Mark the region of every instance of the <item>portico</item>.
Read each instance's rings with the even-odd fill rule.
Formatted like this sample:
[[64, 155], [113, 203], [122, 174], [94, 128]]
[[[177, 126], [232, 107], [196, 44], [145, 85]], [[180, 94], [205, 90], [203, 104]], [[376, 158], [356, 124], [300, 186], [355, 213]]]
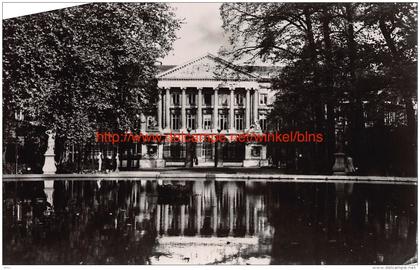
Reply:
[[247, 129], [258, 120], [258, 77], [253, 74], [247, 73], [215, 56], [209, 54], [166, 71], [158, 75], [158, 112], [157, 119], [159, 128], [163, 133], [174, 132], [185, 132], [188, 128], [192, 132], [218, 132], [229, 133], [242, 132]]
[[258, 113], [258, 89], [241, 87], [229, 88], [222, 87], [218, 88], [204, 87], [164, 87], [158, 90], [158, 106], [157, 123], [160, 131], [164, 133], [177, 132], [186, 132], [188, 128], [193, 133], [216, 133], [219, 129], [224, 133], [233, 133], [242, 132], [250, 128], [251, 124], [259, 120]]

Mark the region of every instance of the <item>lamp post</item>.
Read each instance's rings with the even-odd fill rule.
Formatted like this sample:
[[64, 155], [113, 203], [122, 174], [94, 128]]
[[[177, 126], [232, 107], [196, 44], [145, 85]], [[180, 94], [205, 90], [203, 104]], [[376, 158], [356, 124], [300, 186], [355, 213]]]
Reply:
[[18, 165], [19, 153], [18, 155], [19, 146], [18, 146], [20, 142], [18, 134], [18, 130], [20, 126], [21, 120], [22, 122], [24, 118], [22, 113], [20, 110], [19, 112], [15, 112], [16, 127], [15, 134], [15, 172], [17, 175], [18, 171]]
[[[137, 169], [140, 168], [140, 162], [141, 154], [139, 154], [139, 143], [137, 140], [135, 143], [135, 147], [136, 163], [136, 167]], [[141, 118], [139, 114], [136, 114], [135, 119], [136, 117], [135, 123], [136, 121], [136, 126], [137, 124]], [[138, 132], [140, 131], [140, 127], [136, 127], [136, 132]], [[142, 148], [141, 144], [140, 143], [140, 153]]]
[[192, 151], [193, 151], [192, 143], [191, 141], [192, 137], [190, 133], [191, 133], [191, 128], [187, 128], [188, 133], [186, 137], [186, 158], [185, 167], [190, 168], [194, 167], [193, 166], [193, 155]]
[[219, 128], [217, 129], [218, 133], [218, 137], [216, 138], [215, 145], [215, 167], [220, 167], [221, 163], [220, 165], [220, 155], [221, 149], [219, 148], [221, 148], [219, 140], [220, 138], [221, 129]]
[[346, 174], [345, 169], [346, 171], [345, 164], [345, 156], [343, 142], [343, 136], [344, 130], [343, 132], [344, 126], [340, 123], [339, 125], [337, 134], [336, 138], [336, 152], [334, 153], [335, 161], [332, 170], [334, 175], [344, 175]]

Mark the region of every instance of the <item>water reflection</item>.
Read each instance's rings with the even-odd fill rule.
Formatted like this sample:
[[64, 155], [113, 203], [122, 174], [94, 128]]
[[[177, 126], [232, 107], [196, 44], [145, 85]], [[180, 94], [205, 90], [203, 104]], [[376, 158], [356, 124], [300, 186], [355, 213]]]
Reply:
[[200, 264], [204, 263], [265, 264], [402, 264], [416, 253], [416, 229], [417, 223], [416, 186], [345, 184], [312, 184], [247, 182], [185, 181], [57, 181], [53, 182], [31, 182], [3, 183], [4, 264]]

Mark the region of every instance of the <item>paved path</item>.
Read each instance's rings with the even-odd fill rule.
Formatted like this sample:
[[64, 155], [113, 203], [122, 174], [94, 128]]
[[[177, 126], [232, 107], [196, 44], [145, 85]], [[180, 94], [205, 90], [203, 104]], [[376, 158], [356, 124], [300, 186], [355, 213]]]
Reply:
[[372, 176], [351, 176], [329, 175], [302, 175], [280, 174], [278, 170], [272, 169], [245, 169], [247, 168], [237, 169], [218, 168], [206, 169], [200, 168], [188, 170], [184, 168], [182, 169], [172, 169], [150, 170], [123, 172], [103, 174], [53, 174], [49, 175], [37, 174], [3, 175], [3, 181], [32, 181], [55, 180], [126, 180], [166, 180], [171, 181], [182, 180], [197, 181], [207, 181], [211, 180], [222, 181], [249, 181], [272, 182], [299, 182], [322, 183], [363, 183], [386, 184], [400, 184], [417, 185], [417, 178], [411, 177], [394, 177]]

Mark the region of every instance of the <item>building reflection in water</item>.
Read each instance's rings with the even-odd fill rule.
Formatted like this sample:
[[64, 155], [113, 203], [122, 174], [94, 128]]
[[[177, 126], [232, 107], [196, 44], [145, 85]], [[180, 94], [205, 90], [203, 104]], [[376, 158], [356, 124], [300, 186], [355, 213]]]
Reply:
[[402, 264], [416, 253], [417, 221], [416, 186], [274, 183], [255, 182], [177, 181], [57, 181], [53, 182], [3, 182], [3, 192], [4, 264], [200, 264], [205, 263], [262, 264]]
[[[156, 214], [156, 229], [158, 233], [158, 245], [152, 258], [152, 263], [163, 264], [170, 264], [187, 262], [192, 264], [215, 263], [269, 263], [271, 245], [274, 229], [269, 224], [265, 198], [264, 193], [253, 192], [254, 184], [242, 182], [228, 182], [202, 181], [186, 183], [184, 187], [191, 190], [192, 196], [186, 201], [176, 198], [172, 201], [162, 199], [163, 203], [158, 203]], [[170, 190], [161, 195], [171, 197]]]

